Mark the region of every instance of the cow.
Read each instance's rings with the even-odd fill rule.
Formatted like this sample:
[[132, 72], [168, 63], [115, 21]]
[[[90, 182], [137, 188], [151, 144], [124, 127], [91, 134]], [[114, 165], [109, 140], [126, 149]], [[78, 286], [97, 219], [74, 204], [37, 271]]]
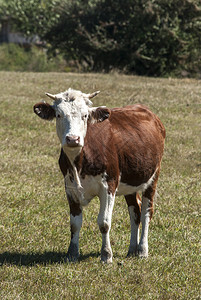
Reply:
[[[113, 257], [109, 235], [111, 224], [113, 207], [116, 195], [124, 195], [127, 203], [130, 217], [131, 230], [130, 243], [127, 256], [135, 255], [142, 257], [148, 257], [148, 235], [149, 223], [153, 214], [153, 202], [160, 170], [161, 162], [164, 149], [165, 129], [159, 118], [144, 105], [138, 104], [110, 109], [104, 106], [92, 107], [91, 99], [97, 95], [99, 91], [90, 94], [86, 94], [76, 90], [70, 89], [54, 95], [49, 93], [45, 94], [54, 101], [52, 105], [45, 102], [40, 102], [34, 105], [34, 111], [41, 119], [48, 120], [56, 119], [56, 126], [57, 134], [61, 144], [61, 149], [59, 161], [59, 166], [64, 177], [65, 189], [70, 209], [70, 219], [71, 239], [67, 254], [67, 260], [72, 261], [79, 259], [79, 235], [82, 224], [82, 210], [96, 195], [100, 199], [100, 208], [97, 220], [102, 237], [101, 262], [111, 263]], [[139, 241], [139, 228], [141, 222], [141, 237]]]

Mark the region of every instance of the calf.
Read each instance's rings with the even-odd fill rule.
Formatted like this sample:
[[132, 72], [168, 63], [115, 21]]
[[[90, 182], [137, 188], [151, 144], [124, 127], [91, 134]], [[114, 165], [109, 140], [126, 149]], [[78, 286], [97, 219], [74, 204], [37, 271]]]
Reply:
[[[45, 94], [54, 100], [53, 105], [41, 102], [34, 106], [34, 112], [40, 117], [46, 120], [56, 119], [57, 134], [61, 143], [61, 151], [59, 161], [60, 169], [64, 176], [65, 188], [70, 208], [71, 240], [67, 255], [68, 260], [76, 260], [79, 255], [79, 234], [82, 224], [82, 209], [90, 202], [93, 197], [98, 196], [100, 200], [100, 209], [98, 217], [98, 223], [102, 237], [101, 261], [108, 263], [112, 262], [112, 252], [109, 235], [113, 210], [115, 195], [124, 195], [128, 206], [131, 226], [131, 234], [128, 255], [148, 256], [148, 233], [149, 223], [153, 214], [153, 200], [159, 175], [162, 156], [164, 148], [165, 130], [159, 118], [146, 107], [142, 105], [135, 105], [118, 108], [109, 109], [105, 107], [92, 107], [91, 99], [99, 93], [87, 94], [70, 89], [57, 95]], [[142, 225], [141, 237], [139, 242], [139, 229], [140, 221]], [[142, 201], [138, 193], [142, 192]]]

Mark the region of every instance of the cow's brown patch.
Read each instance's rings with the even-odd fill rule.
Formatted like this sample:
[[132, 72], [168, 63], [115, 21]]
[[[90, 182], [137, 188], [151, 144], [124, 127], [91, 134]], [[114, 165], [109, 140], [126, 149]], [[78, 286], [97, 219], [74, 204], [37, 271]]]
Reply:
[[70, 208], [70, 214], [74, 216], [74, 217], [80, 215], [82, 212], [82, 210], [79, 203], [75, 202], [73, 198], [69, 193], [67, 196]]
[[70, 170], [72, 170], [72, 166], [68, 158], [62, 148], [61, 150], [59, 159], [59, 163], [60, 169], [64, 177], [67, 175], [67, 171]]

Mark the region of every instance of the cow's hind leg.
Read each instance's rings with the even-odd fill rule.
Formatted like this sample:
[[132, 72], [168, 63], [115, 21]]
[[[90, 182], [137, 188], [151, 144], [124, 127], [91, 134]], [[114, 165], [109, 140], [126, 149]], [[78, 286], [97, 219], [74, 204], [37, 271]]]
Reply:
[[128, 207], [128, 212], [129, 210], [131, 229], [130, 244], [127, 256], [136, 255], [137, 255], [139, 240], [139, 232], [140, 218], [141, 210], [140, 206], [141, 204], [140, 202], [141, 200], [138, 194], [135, 193], [131, 195], [126, 195], [125, 197]]
[[142, 228], [141, 237], [138, 249], [138, 253], [139, 257], [147, 257], [148, 255], [148, 236], [149, 224], [153, 214], [153, 205], [154, 197], [156, 189], [157, 182], [159, 173], [159, 170], [156, 174], [155, 178], [151, 185], [143, 192], [142, 197], [141, 214], [141, 218]]

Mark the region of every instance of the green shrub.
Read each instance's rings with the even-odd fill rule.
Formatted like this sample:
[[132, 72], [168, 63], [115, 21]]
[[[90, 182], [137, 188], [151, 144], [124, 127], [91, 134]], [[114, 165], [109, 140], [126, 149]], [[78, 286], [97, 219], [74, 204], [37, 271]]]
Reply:
[[[28, 36], [39, 35], [42, 41], [46, 41], [48, 46], [48, 53], [54, 54], [61, 53], [67, 62], [72, 61], [83, 71], [102, 71], [106, 72], [116, 69], [126, 73], [154, 76], [171, 76], [169, 75], [201, 76], [201, 44], [200, 40], [201, 34], [201, 9], [200, 0], [117, 0], [28, 0], [1, 0], [0, 5], [0, 16], [7, 16], [16, 30]], [[41, 70], [49, 70], [43, 52], [42, 57], [37, 53], [37, 63], [31, 66], [38, 71], [38, 64]], [[19, 59], [27, 65], [23, 58]]]
[[34, 46], [27, 48], [25, 48], [15, 44], [4, 44], [0, 46], [0, 70], [13, 71], [31, 71], [36, 72], [57, 71], [66, 71], [67, 69], [66, 62], [59, 55], [55, 58], [48, 58], [45, 50], [38, 48]]
[[154, 76], [165, 76], [171, 74], [178, 74], [184, 71], [191, 74], [198, 72], [200, 68], [201, 54], [200, 38], [201, 34], [201, 10], [198, 0], [193, 1], [185, 0], [118, 0], [100, 0], [74, 1], [64, 0], [64, 4], [61, 5], [60, 16], [57, 23], [52, 24], [50, 31], [46, 33], [45, 38], [52, 46], [54, 50], [58, 49], [64, 53], [66, 59], [72, 58], [77, 60], [86, 70], [101, 71], [109, 71], [114, 68], [119, 69], [125, 72]]

